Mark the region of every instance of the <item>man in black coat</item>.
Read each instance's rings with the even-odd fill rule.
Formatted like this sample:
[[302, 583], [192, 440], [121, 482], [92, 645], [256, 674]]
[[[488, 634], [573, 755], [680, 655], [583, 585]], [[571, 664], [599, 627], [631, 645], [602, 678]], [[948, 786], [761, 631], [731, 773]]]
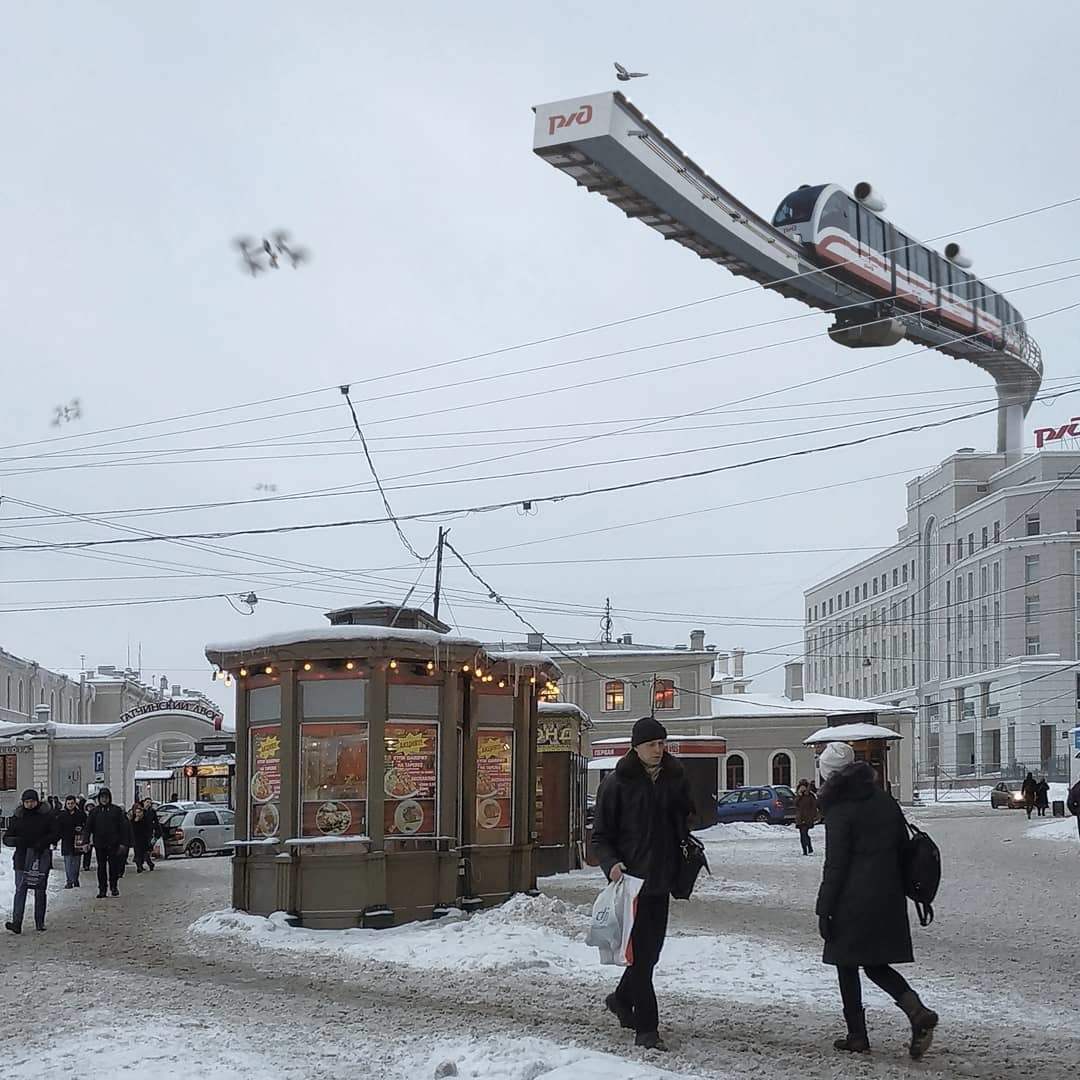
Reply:
[[103, 787], [97, 793], [97, 806], [91, 814], [86, 825], [86, 840], [92, 844], [96, 855], [99, 890], [98, 899], [105, 898], [108, 890], [113, 897], [119, 896], [118, 881], [123, 871], [131, 841], [130, 823], [123, 809], [113, 803], [110, 789]]
[[605, 999], [606, 1008], [617, 1016], [623, 1027], [635, 1029], [637, 1046], [663, 1051], [667, 1049], [658, 1032], [658, 1008], [652, 977], [665, 939], [671, 894], [681, 855], [681, 844], [688, 834], [688, 820], [693, 808], [684, 769], [665, 749], [667, 730], [651, 716], [637, 720], [633, 728], [630, 751], [621, 759], [598, 793], [592, 838], [593, 849], [608, 879], [616, 883], [624, 873], [645, 880], [639, 894], [631, 939], [633, 962], [626, 968], [616, 991]]
[[1080, 781], [1078, 781], [1070, 790], [1067, 800], [1067, 807], [1070, 812], [1077, 817], [1078, 830], [1080, 827]]
[[149, 870], [154, 870], [155, 866], [152, 856], [152, 851], [155, 840], [163, 836], [158, 815], [152, 797], [147, 797], [142, 800], [145, 818], [149, 823], [148, 827], [150, 840], [146, 857]]
[[82, 860], [82, 836], [87, 820], [87, 814], [79, 808], [75, 795], [68, 795], [65, 800], [64, 807], [57, 817], [57, 824], [66, 876], [65, 889], [80, 888], [80, 868]]
[[7, 930], [17, 934], [21, 932], [28, 890], [33, 890], [35, 926], [38, 931], [45, 931], [47, 877], [52, 865], [51, 849], [58, 839], [55, 816], [49, 806], [40, 802], [37, 790], [25, 790], [20, 805], [15, 811], [3, 839], [4, 846], [14, 847], [13, 864], [16, 885], [11, 920], [5, 924]]
[[925, 1007], [905, 979], [890, 965], [914, 962], [902, 861], [909, 835], [900, 806], [880, 787], [876, 772], [865, 762], [855, 761], [853, 749], [846, 743], [829, 743], [818, 762], [824, 782], [818, 800], [826, 827], [826, 857], [816, 908], [824, 948], [823, 963], [836, 965], [848, 1035], [834, 1043], [836, 1050], [866, 1053], [870, 1048], [865, 1022], [859, 967], [864, 969], [869, 979], [891, 996], [910, 1019], [912, 1034], [909, 1050], [912, 1059], [921, 1058], [930, 1046], [938, 1015]]

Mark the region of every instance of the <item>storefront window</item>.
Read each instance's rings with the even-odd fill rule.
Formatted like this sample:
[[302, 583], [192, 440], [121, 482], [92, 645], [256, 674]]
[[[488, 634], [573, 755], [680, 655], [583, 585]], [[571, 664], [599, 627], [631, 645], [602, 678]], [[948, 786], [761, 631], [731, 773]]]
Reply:
[[477, 743], [477, 775], [476, 800], [477, 843], [487, 845], [507, 844], [511, 843], [513, 764], [513, 749], [514, 737], [512, 728], [486, 728], [479, 731]]
[[386, 837], [433, 836], [437, 830], [438, 724], [431, 722], [415, 722], [395, 720], [385, 725], [384, 832]]
[[368, 728], [366, 723], [303, 723], [301, 734], [301, 836], [364, 836], [367, 831]]
[[281, 761], [280, 723], [250, 728], [250, 759], [251, 774], [249, 786], [250, 816], [250, 836], [254, 839], [264, 839], [278, 836], [280, 824]]
[[230, 781], [228, 765], [204, 765], [197, 767], [196, 778], [196, 798], [200, 801], [221, 805], [228, 805], [230, 801]]

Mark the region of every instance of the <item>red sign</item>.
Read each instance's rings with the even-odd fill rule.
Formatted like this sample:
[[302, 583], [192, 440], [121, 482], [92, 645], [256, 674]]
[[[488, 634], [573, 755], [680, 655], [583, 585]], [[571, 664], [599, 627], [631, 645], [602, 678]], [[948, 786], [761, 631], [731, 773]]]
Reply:
[[1067, 436], [1073, 438], [1080, 438], [1080, 417], [1073, 417], [1069, 423], [1057, 428], [1052, 427], [1035, 429], [1036, 447], [1040, 449], [1047, 443], [1062, 440]]
[[575, 124], [586, 125], [591, 121], [593, 114], [593, 109], [591, 105], [582, 105], [579, 110], [568, 115], [555, 114], [549, 117], [549, 135], [553, 135], [557, 129]]
[[[717, 738], [695, 740], [691, 739], [674, 740], [666, 742], [666, 750], [674, 756], [721, 756], [727, 753], [726, 740]], [[623, 757], [630, 748], [630, 739], [625, 739], [618, 743], [594, 746], [592, 750], [592, 758]]]

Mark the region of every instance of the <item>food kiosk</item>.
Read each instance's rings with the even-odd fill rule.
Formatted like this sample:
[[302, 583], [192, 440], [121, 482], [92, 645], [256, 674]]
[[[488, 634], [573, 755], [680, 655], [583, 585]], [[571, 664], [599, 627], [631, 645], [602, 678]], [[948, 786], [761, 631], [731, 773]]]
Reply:
[[583, 749], [592, 722], [583, 710], [573, 704], [541, 701], [538, 705], [536, 794], [536, 864], [538, 877], [579, 869], [584, 861], [587, 761]]
[[330, 626], [206, 646], [207, 659], [236, 681], [236, 843], [233, 880], [233, 906], [253, 913], [290, 912], [300, 925], [314, 928], [377, 927], [437, 916], [454, 907], [472, 910], [535, 888], [534, 813], [538, 693], [561, 675], [556, 664], [539, 654], [495, 654], [421, 610], [375, 605], [330, 611]]
[[[877, 725], [865, 723], [851, 723], [831, 726], [818, 730], [804, 740], [804, 745], [813, 747], [818, 757], [829, 742], [845, 742], [852, 746], [856, 760], [866, 761], [874, 769], [880, 786], [892, 793], [893, 783], [890, 773], [889, 751], [892, 744], [901, 740], [902, 736], [896, 731]], [[894, 793], [899, 797], [900, 791]]]

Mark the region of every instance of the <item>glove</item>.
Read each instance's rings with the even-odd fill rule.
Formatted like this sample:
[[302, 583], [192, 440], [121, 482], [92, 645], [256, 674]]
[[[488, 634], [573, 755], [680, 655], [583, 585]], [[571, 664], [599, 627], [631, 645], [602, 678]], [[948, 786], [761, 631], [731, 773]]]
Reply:
[[832, 936], [832, 916], [822, 915], [818, 918], [819, 934], [824, 941], [829, 941]]

